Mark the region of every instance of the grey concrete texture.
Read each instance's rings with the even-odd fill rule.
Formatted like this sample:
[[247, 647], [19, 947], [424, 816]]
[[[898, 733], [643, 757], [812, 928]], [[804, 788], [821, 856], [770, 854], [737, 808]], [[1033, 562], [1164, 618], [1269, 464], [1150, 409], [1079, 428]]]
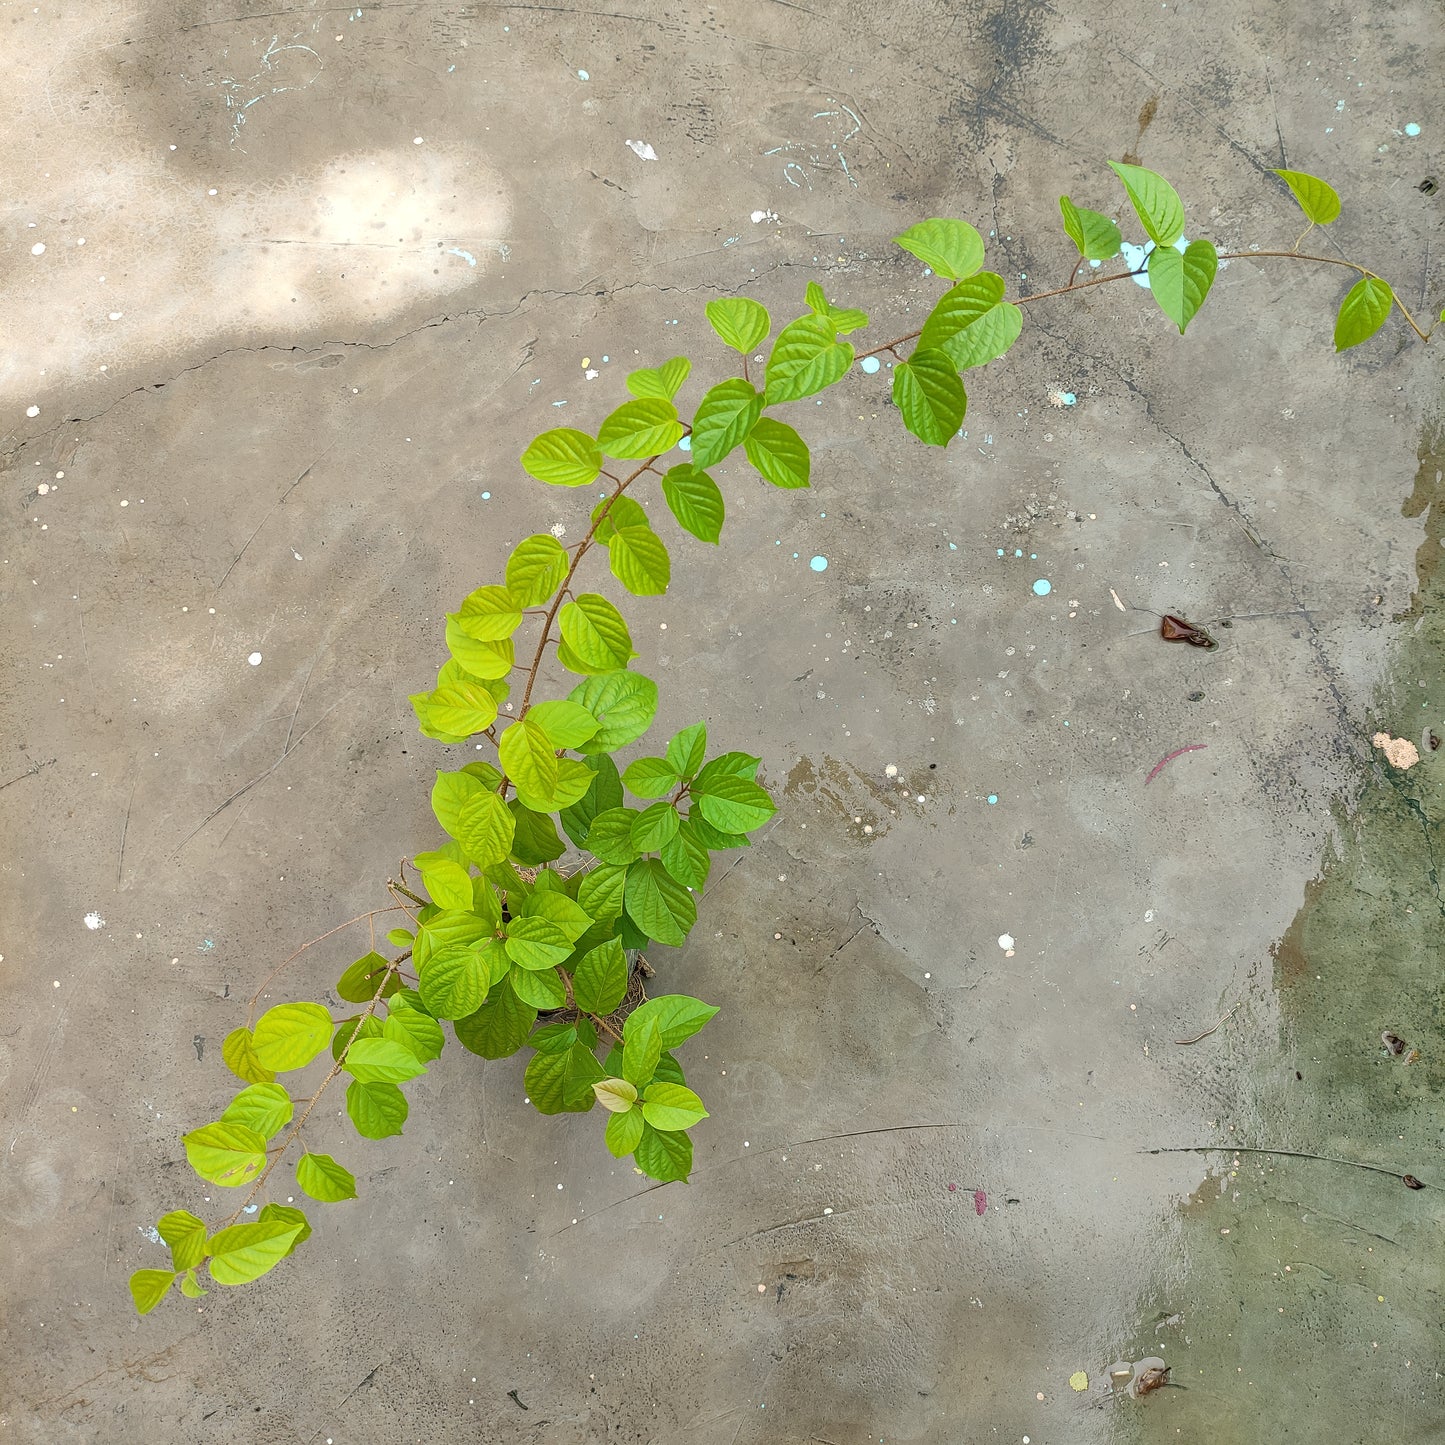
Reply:
[[[1440, 713], [1438, 658], [1390, 662], [1422, 629], [1416, 548], [1439, 545], [1438, 359], [1394, 319], [1368, 346], [1336, 358], [1329, 331], [1347, 272], [1237, 259], [1184, 341], [1130, 281], [1034, 306], [1008, 360], [971, 375], [967, 435], [940, 453], [905, 437], [880, 372], [791, 409], [814, 450], [813, 490], [783, 494], [730, 462], [721, 550], [669, 533], [678, 579], [667, 598], [625, 605], [668, 730], [704, 716], [717, 744], [757, 751], [782, 810], [764, 840], [715, 877], [688, 947], [659, 953], [657, 985], [723, 1006], [683, 1059], [708, 1106], [692, 1184], [654, 1190], [603, 1151], [598, 1117], [539, 1119], [523, 1101], [521, 1059], [486, 1065], [455, 1047], [417, 1084], [404, 1137], [369, 1145], [328, 1119], [313, 1139], [358, 1172], [361, 1200], [312, 1210], [314, 1238], [262, 1282], [133, 1316], [125, 1278], [165, 1257], [144, 1233], [164, 1209], [228, 1210], [190, 1174], [177, 1139], [230, 1097], [219, 1046], [269, 972], [300, 944], [381, 903], [399, 858], [435, 844], [428, 783], [458, 755], [417, 735], [407, 703], [444, 657], [440, 619], [532, 530], [585, 530], [588, 499], [528, 481], [514, 458], [547, 425], [598, 426], [632, 366], [694, 356], [688, 403], [730, 368], [701, 314], [710, 296], [743, 293], [797, 315], [806, 279], [873, 313], [878, 341], [915, 327], [940, 287], [889, 238], [928, 214], [971, 220], [1015, 291], [1063, 286], [1072, 265], [1055, 197], [1116, 212], [1123, 198], [1103, 162], [1128, 155], [1169, 175], [1220, 249], [1289, 248], [1301, 225], [1271, 166], [1322, 172], [1347, 199], [1321, 253], [1348, 253], [1440, 308], [1439, 214], [1441, 33], [1434, 6], [828, 1], [610, 9], [464, 3], [256, 6], [138, 2], [127, 7], [8, 7], [9, 182], [0, 271], [5, 740], [0, 1142], [5, 1436], [18, 1442], [895, 1442], [1440, 1438], [1441, 1261], [1439, 891], [1428, 871], [1440, 774], [1428, 755], [1365, 891], [1401, 931], [1373, 950], [1334, 913], [1340, 975], [1313, 1015], [1285, 985], [1326, 976], [1297, 915], [1382, 788], [1375, 727], [1413, 737]], [[269, 985], [262, 1002], [319, 998], [368, 941], [364, 924], [320, 943]], [[1248, 1143], [1414, 1169], [1432, 1187], [1321, 1165], [1140, 1151]], [[1171, 1388], [1107, 1405], [1107, 1366], [1157, 1353], [1177, 1363]], [[1420, 1073], [1382, 1073], [1376, 1035], [1409, 1004]], [[1218, 652], [1161, 644], [1160, 612], [1214, 625]]]

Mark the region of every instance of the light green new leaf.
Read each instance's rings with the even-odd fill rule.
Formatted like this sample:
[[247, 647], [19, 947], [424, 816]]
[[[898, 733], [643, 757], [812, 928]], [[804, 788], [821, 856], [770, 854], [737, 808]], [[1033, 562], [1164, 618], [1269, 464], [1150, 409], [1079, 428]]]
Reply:
[[763, 397], [746, 381], [734, 378], [719, 383], [707, 392], [700, 403], [692, 423], [692, 461], [697, 468], [705, 468], [720, 462], [748, 436], [762, 411]]
[[289, 1253], [303, 1226], [287, 1220], [270, 1220], [231, 1226], [216, 1233], [209, 1241], [210, 1252], [209, 1273], [215, 1284], [234, 1286], [250, 1282], [264, 1275]]
[[[640, 1027], [650, 1019], [658, 1024], [664, 1048], [671, 1049], [700, 1031], [718, 1012], [717, 1007], [708, 1005], [697, 999], [686, 995], [663, 995], [643, 1003], [630, 1015], [624, 1030], [625, 1035], [631, 1027]], [[632, 1022], [640, 1017], [639, 1023]]]
[[658, 689], [654, 681], [634, 671], [620, 671], [588, 678], [569, 694], [570, 700], [578, 703], [599, 719], [599, 733], [577, 750], [585, 754], [612, 752], [638, 739], [649, 727], [656, 713], [658, 702]]
[[638, 399], [655, 398], [671, 401], [690, 373], [691, 364], [688, 358], [680, 356], [670, 359], [657, 369], [636, 369], [626, 377], [626, 385], [629, 392]]
[[[526, 714], [527, 721], [535, 727], [541, 728], [556, 749], [575, 748], [591, 739], [598, 730], [597, 720], [588, 710], [571, 700], [546, 700], [531, 706]], [[592, 594], [583, 594], [609, 607], [603, 599]], [[612, 609], [618, 623], [622, 620]]]
[[436, 688], [433, 692], [412, 694], [409, 699], [417, 718], [419, 729], [424, 735], [445, 743], [463, 742], [473, 735], [486, 730], [495, 721], [498, 711], [497, 699], [480, 679], [469, 678]]
[[941, 345], [941, 349], [960, 371], [983, 365], [1005, 354], [1020, 336], [1024, 315], [1020, 307], [1003, 301]]
[[319, 1202], [338, 1202], [358, 1197], [354, 1175], [329, 1155], [306, 1152], [297, 1162], [295, 1168], [297, 1185], [309, 1196]]
[[1111, 168], [1123, 183], [1146, 234], [1161, 248], [1170, 247], [1182, 235], [1184, 227], [1184, 206], [1176, 191], [1161, 175], [1142, 167], [1109, 161]]
[[761, 417], [744, 444], [745, 456], [765, 480], [782, 489], [801, 489], [809, 486], [811, 458], [807, 445], [793, 428], [773, 418]]
[[476, 589], [465, 599], [456, 613], [448, 615], [466, 635], [478, 641], [499, 641], [511, 637], [522, 622], [522, 610], [508, 588], [495, 585], [488, 585]]
[[222, 1046], [222, 1059], [235, 1076], [246, 1082], [272, 1082], [275, 1077], [275, 1071], [264, 1067], [256, 1056], [251, 1030], [242, 1026], [231, 1031], [224, 1040]]
[[720, 489], [707, 473], [690, 464], [682, 464], [669, 469], [662, 481], [663, 496], [674, 517], [683, 529], [700, 540], [714, 544], [718, 542], [725, 515], [725, 507]]
[[695, 790], [706, 791], [707, 786], [716, 778], [722, 776], [733, 776], [742, 778], [747, 781], [754, 781], [762, 759], [755, 756], [733, 750], [717, 756], [707, 762], [697, 774]]
[[542, 878], [557, 878], [556, 873], [545, 873], [539, 876], [539, 887], [523, 904], [521, 911], [523, 917], [543, 918], [559, 926], [563, 931], [569, 943], [576, 942], [589, 928], [594, 920], [580, 904], [558, 888], [543, 889], [540, 885]]
[[578, 1007], [588, 1012], [607, 1015], [617, 1008], [626, 994], [629, 980], [629, 967], [620, 940], [613, 938], [588, 951], [579, 962], [573, 975], [573, 993]]
[[634, 596], [652, 596], [665, 594], [670, 581], [670, 560], [666, 547], [648, 525], [617, 526], [608, 541], [610, 569], [616, 577]]
[[1059, 203], [1064, 229], [1084, 259], [1100, 261], [1110, 259], [1120, 251], [1122, 239], [1119, 227], [1112, 219], [1096, 211], [1074, 205], [1068, 196], [1060, 196]]
[[267, 1141], [265, 1136], [243, 1124], [216, 1122], [189, 1132], [181, 1137], [188, 1159], [197, 1176], [223, 1187], [238, 1187], [252, 1181], [265, 1166]]
[[868, 317], [865, 312], [852, 308], [840, 308], [830, 304], [820, 284], [811, 280], [807, 285], [805, 295], [806, 301], [811, 310], [831, 324], [836, 334], [847, 334], [868, 325]]
[[591, 519], [596, 528], [596, 540], [605, 545], [610, 539], [617, 527], [628, 526], [650, 526], [646, 508], [633, 498], [625, 495], [609, 495], [603, 497], [592, 510]]
[[1362, 343], [1377, 332], [1388, 317], [1393, 300], [1393, 292], [1390, 285], [1376, 276], [1362, 277], [1345, 296], [1339, 309], [1334, 334], [1335, 350], [1339, 352]]
[[365, 1082], [353, 1079], [347, 1088], [346, 1101], [347, 1112], [359, 1134], [366, 1138], [379, 1139], [402, 1133], [409, 1109], [405, 1096], [396, 1084], [388, 1082]]
[[621, 1062], [622, 1076], [641, 1091], [652, 1079], [663, 1049], [660, 1030], [655, 1020], [645, 1020], [642, 1024], [627, 1028]]
[[637, 759], [622, 772], [622, 780], [627, 789], [637, 797], [650, 800], [664, 797], [678, 787], [682, 779], [670, 762], [662, 758], [649, 756]]
[[855, 354], [850, 344], [835, 341], [832, 325], [810, 313], [794, 321], [784, 328], [775, 342], [766, 367], [766, 401], [770, 405], [796, 400], [820, 392], [847, 373]]
[[444, 829], [459, 843], [467, 857], [483, 868], [504, 860], [511, 850], [514, 823], [499, 795], [485, 781], [466, 771], [437, 773], [432, 795], [433, 811]]
[[[368, 1003], [376, 996], [378, 989], [382, 987], [382, 997], [393, 995], [403, 985], [393, 972], [388, 976], [389, 962], [383, 956], [373, 951], [357, 960], [344, 971], [336, 986], [337, 995], [345, 1001], [355, 1003]], [[470, 885], [468, 880], [467, 901], [470, 902]], [[442, 903], [432, 895], [442, 907], [450, 906]]]
[[[558, 615], [562, 639], [558, 654], [559, 661], [569, 670], [585, 674], [605, 673], [624, 669], [635, 654], [627, 623], [615, 606], [599, 594], [585, 593], [564, 604]], [[548, 734], [558, 740], [559, 746], [572, 747], [575, 743], [563, 742], [549, 726]], [[587, 737], [594, 735], [597, 727], [593, 719], [593, 730]]]
[[706, 779], [700, 774], [691, 786], [691, 793], [703, 817], [715, 827], [727, 833], [738, 834], [752, 831], [767, 821], [777, 809], [765, 790], [744, 778], [721, 773]]
[[499, 1059], [515, 1053], [526, 1040], [536, 1019], [537, 1010], [518, 998], [508, 979], [504, 978], [494, 986], [486, 1001], [476, 1013], [453, 1022], [453, 1030], [458, 1042], [469, 1051], [487, 1059]]
[[[407, 1046], [393, 1038], [356, 1039], [352, 1044], [346, 1056], [344, 1067], [358, 1081], [364, 1084], [379, 1083], [399, 1084], [427, 1072], [425, 1064]], [[426, 978], [443, 960], [439, 954], [423, 973], [421, 983], [425, 985]]]
[[669, 741], [666, 751], [666, 761], [683, 779], [690, 779], [700, 770], [705, 757], [707, 737], [706, 723], [699, 722], [682, 729]]
[[559, 428], [542, 433], [533, 440], [521, 457], [522, 466], [535, 479], [548, 483], [572, 487], [588, 485], [598, 477], [602, 467], [602, 456], [596, 441], [585, 433], [571, 428]]
[[662, 1182], [686, 1181], [692, 1167], [693, 1149], [691, 1136], [684, 1132], [658, 1131], [644, 1121], [643, 1132], [634, 1151], [635, 1162], [649, 1178]]
[[333, 1059], [339, 1061], [343, 1053], [354, 1038], [381, 1037], [383, 1028], [382, 1021], [374, 1015], [364, 1016], [354, 1016], [338, 1024], [330, 1046]]
[[468, 908], [425, 910], [414, 947], [415, 966], [420, 970], [426, 969], [435, 955], [452, 946], [469, 946], [480, 943], [496, 930], [500, 913], [494, 905], [485, 916]]
[[[423, 885], [434, 903], [442, 909], [470, 909], [474, 898], [474, 881], [464, 864], [448, 859], [441, 859], [430, 867], [421, 870]], [[366, 1000], [357, 999], [352, 1001], [362, 1002]]]
[[445, 1041], [443, 1032], [435, 1017], [419, 1008], [393, 1006], [383, 1026], [382, 1037], [395, 1040], [411, 1050], [414, 1055], [424, 1063], [440, 1057]]
[[[481, 944], [453, 944], [436, 949], [419, 973], [419, 991], [428, 1011], [436, 1018], [457, 1019], [475, 1011], [485, 1000], [491, 983], [489, 966]], [[357, 1044], [348, 1057], [348, 1069], [356, 1053]], [[395, 1082], [401, 1081], [389, 1075], [374, 1075]], [[397, 1047], [406, 1048], [407, 1044], [398, 1042]]]
[[466, 674], [490, 683], [505, 677], [515, 663], [515, 651], [512, 639], [497, 641], [479, 641], [469, 636], [460, 626], [454, 618], [449, 616], [445, 629], [445, 640], [454, 664]]
[[512, 552], [506, 564], [507, 588], [518, 605], [524, 608], [539, 606], [547, 602], [566, 579], [569, 563], [567, 554], [555, 536], [548, 534], [536, 534], [523, 539]]
[[185, 1272], [181, 1280], [181, 1289], [184, 1296], [193, 1299], [205, 1297], [210, 1291], [200, 1286], [194, 1268]]
[[1218, 267], [1217, 253], [1212, 243], [1202, 238], [1192, 242], [1182, 254], [1173, 247], [1157, 247], [1149, 254], [1148, 271], [1151, 291], [1158, 305], [1176, 324], [1181, 335], [1204, 302], [1213, 283]]
[[255, 1056], [264, 1068], [282, 1072], [301, 1068], [310, 1063], [330, 1042], [333, 1024], [329, 1012], [319, 1005], [310, 1003], [286, 1003], [271, 1008], [257, 1020], [253, 1033]]
[[271, 1202], [262, 1207], [257, 1218], [258, 1223], [272, 1223], [279, 1222], [299, 1230], [287, 1249], [287, 1255], [295, 1252], [296, 1248], [312, 1234], [311, 1227], [304, 1212], [298, 1208]]
[[982, 272], [952, 287], [940, 297], [926, 319], [919, 340], [920, 350], [947, 349], [948, 343], [957, 335], [986, 315], [1001, 303], [1005, 292], [1005, 283], [998, 273]]
[[680, 946], [696, 921], [696, 902], [687, 888], [672, 877], [659, 859], [640, 859], [629, 866], [625, 892], [626, 911], [651, 938], [664, 945]]
[[980, 233], [972, 226], [956, 219], [936, 218], [917, 223], [894, 239], [896, 244], [921, 260], [941, 277], [958, 280], [973, 275], [983, 265], [985, 250]]
[[254, 1130], [268, 1140], [272, 1138], [291, 1121], [294, 1111], [292, 1100], [284, 1087], [275, 1083], [260, 1083], [249, 1086], [238, 1093], [222, 1113], [220, 1123], [239, 1124]]
[[942, 350], [917, 350], [908, 362], [899, 364], [894, 371], [892, 394], [908, 430], [929, 445], [946, 446], [961, 427], [966, 408], [965, 389], [952, 361]]
[[631, 844], [641, 852], [656, 852], [677, 834], [680, 820], [676, 808], [668, 801], [659, 801], [641, 811], [633, 822], [631, 833]]
[[707, 318], [714, 331], [725, 344], [741, 354], [751, 353], [766, 339], [771, 327], [770, 314], [759, 302], [746, 297], [725, 297], [709, 301], [705, 308]]
[[709, 1115], [699, 1096], [689, 1088], [673, 1083], [657, 1081], [648, 1086], [643, 1097], [642, 1112], [647, 1123], [661, 1131], [678, 1131], [690, 1128]]
[[555, 745], [544, 730], [524, 717], [501, 732], [498, 747], [499, 759], [504, 770], [516, 788], [517, 796], [524, 806], [540, 812], [551, 812], [558, 781], [558, 762]]
[[1341, 201], [1337, 192], [1325, 181], [1310, 174], [1293, 170], [1277, 169], [1273, 172], [1285, 181], [1307, 219], [1313, 224], [1330, 224], [1341, 214]]
[[625, 403], [608, 416], [599, 431], [598, 442], [606, 456], [618, 459], [642, 460], [672, 450], [685, 432], [678, 420], [676, 408], [670, 400], [659, 398], [645, 398]]
[[164, 1215], [157, 1223], [157, 1231], [170, 1248], [174, 1267], [179, 1272], [193, 1269], [204, 1260], [207, 1233], [205, 1223], [190, 1211], [178, 1210]]
[[604, 1136], [606, 1146], [614, 1158], [623, 1158], [634, 1151], [643, 1134], [645, 1124], [640, 1111], [635, 1109], [625, 1113], [613, 1113], [609, 1117]]
[[555, 1010], [564, 1007], [567, 1001], [565, 988], [559, 975], [554, 969], [538, 970], [525, 969], [514, 964], [509, 973], [509, 979], [516, 994], [525, 1003], [539, 1010]]
[[611, 1113], [617, 1114], [624, 1113], [631, 1109], [638, 1097], [637, 1088], [623, 1078], [605, 1078], [593, 1084], [594, 1093], [599, 1103]]
[[148, 1314], [164, 1299], [177, 1275], [170, 1271], [154, 1269], [143, 1269], [134, 1272], [129, 1278], [129, 1286], [136, 1309], [141, 1316]]

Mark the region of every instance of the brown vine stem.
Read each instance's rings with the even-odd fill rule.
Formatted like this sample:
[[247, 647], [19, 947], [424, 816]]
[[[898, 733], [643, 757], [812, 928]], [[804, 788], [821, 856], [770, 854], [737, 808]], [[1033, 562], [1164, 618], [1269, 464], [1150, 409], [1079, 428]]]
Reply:
[[269, 973], [252, 996], [248, 1006], [247, 1027], [252, 1025], [251, 1014], [254, 1010], [256, 1003], [272, 980], [304, 952], [335, 934], [364, 920], [369, 921], [379, 914], [399, 910], [402, 906], [394, 904], [382, 909], [371, 910], [348, 920], [302, 945]]
[[275, 1166], [287, 1152], [330, 1085], [342, 1071], [351, 1046], [365, 1020], [373, 1017], [388, 983], [402, 960], [398, 958], [388, 966], [372, 999], [363, 1012], [340, 1054], [335, 1060], [332, 1067], [313, 1094], [304, 1111], [291, 1127], [282, 1142], [256, 1179], [236, 1210], [223, 1222], [221, 1229], [232, 1225], [261, 1190]]

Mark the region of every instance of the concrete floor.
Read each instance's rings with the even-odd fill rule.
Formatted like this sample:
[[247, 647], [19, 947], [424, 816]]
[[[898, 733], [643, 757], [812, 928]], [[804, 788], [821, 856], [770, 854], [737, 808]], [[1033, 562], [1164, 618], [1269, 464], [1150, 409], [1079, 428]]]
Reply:
[[[733, 464], [722, 553], [678, 543], [682, 586], [628, 612], [669, 727], [705, 716], [716, 740], [760, 753], [781, 817], [705, 900], [703, 924], [660, 982], [724, 1006], [686, 1057], [709, 1106], [692, 1184], [648, 1193], [603, 1151], [595, 1118], [541, 1120], [523, 1103], [520, 1060], [485, 1065], [456, 1049], [417, 1088], [405, 1137], [366, 1147], [335, 1130], [364, 1197], [314, 1214], [316, 1237], [261, 1284], [134, 1318], [125, 1277], [161, 1260], [143, 1232], [165, 1208], [209, 1209], [177, 1142], [229, 1097], [219, 1046], [265, 973], [297, 944], [376, 904], [398, 857], [433, 844], [426, 785], [445, 750], [417, 736], [406, 701], [441, 660], [440, 618], [529, 530], [584, 526], [586, 500], [529, 482], [512, 459], [547, 425], [594, 426], [623, 396], [623, 371], [686, 350], [709, 382], [728, 366], [701, 315], [709, 296], [741, 292], [796, 315], [807, 278], [876, 316], [878, 339], [909, 327], [939, 289], [888, 238], [921, 216], [953, 213], [990, 233], [990, 262], [1024, 290], [1064, 284], [1071, 264], [1054, 198], [1117, 207], [1105, 160], [1131, 153], [1174, 178], [1200, 228], [1226, 248], [1290, 246], [1299, 220], [1269, 166], [1321, 171], [1347, 200], [1330, 239], [1439, 311], [1439, 195], [1441, 38], [1434, 6], [967, 3], [573, 7], [437, 3], [260, 7], [140, 1], [124, 7], [4, 6], [10, 169], [0, 288], [5, 657], [3, 986], [4, 1432], [18, 1442], [899, 1442], [1441, 1438], [1441, 1010], [1434, 831], [1443, 763], [1391, 777], [1368, 738], [1439, 723], [1440, 365], [1397, 324], [1342, 358], [1329, 345], [1344, 273], [1237, 260], [1184, 342], [1130, 283], [1035, 307], [1009, 360], [971, 378], [967, 437], [940, 454], [903, 437], [881, 374], [795, 408], [816, 454], [813, 491], [781, 494]], [[1169, 1357], [1177, 1387], [1106, 1409], [1098, 1386], [1115, 1358]], [[353, 933], [318, 948], [271, 997], [319, 997], [364, 942]], [[1141, 1150], [1220, 1144], [1292, 1149], [1410, 1170], [1432, 1187], [1311, 1160]], [[1220, 626], [1217, 653], [1160, 645], [1150, 611], [1117, 611], [1123, 602]], [[1422, 1049], [1413, 1075], [1379, 1054], [1386, 1026]]]

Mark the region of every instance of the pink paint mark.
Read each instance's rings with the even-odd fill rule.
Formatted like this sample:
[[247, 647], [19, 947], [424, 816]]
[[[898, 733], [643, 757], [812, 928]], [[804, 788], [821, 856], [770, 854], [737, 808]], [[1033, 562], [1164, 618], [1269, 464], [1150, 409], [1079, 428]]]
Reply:
[[1159, 761], [1149, 773], [1144, 781], [1146, 786], [1156, 777], [1169, 762], [1182, 755], [1197, 750], [1204, 750], [1208, 745], [1190, 743], [1169, 753]]
[[979, 1189], [974, 1192], [974, 1203], [976, 1214], [981, 1217], [985, 1212], [987, 1208], [987, 1196], [985, 1190]]
[[956, 1192], [958, 1186], [955, 1182], [950, 1182], [947, 1187], [950, 1192]]

